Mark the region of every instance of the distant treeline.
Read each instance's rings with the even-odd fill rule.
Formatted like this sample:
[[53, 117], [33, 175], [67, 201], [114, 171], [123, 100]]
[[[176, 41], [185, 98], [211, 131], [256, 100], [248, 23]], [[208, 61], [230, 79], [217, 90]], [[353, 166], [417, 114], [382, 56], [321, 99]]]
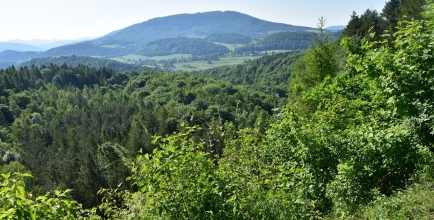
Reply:
[[248, 44], [252, 41], [251, 37], [246, 35], [234, 33], [215, 33], [206, 37], [205, 39], [211, 41], [224, 43], [231, 44]]
[[207, 40], [196, 38], [179, 37], [177, 38], [170, 38], [153, 41], [147, 44], [141, 49], [134, 53], [141, 55], [150, 56], [157, 56], [175, 54], [181, 54], [204, 55], [214, 53], [225, 52], [229, 52], [228, 48], [224, 46], [215, 44], [212, 42]]
[[[234, 54], [240, 54], [248, 52], [256, 51], [275, 50], [304, 50], [308, 49], [309, 45], [313, 43], [313, 37], [318, 34], [311, 32], [279, 32], [270, 35], [264, 38], [257, 43], [248, 45], [241, 47], [235, 49]], [[326, 36], [330, 37], [332, 41], [339, 39], [341, 32], [326, 32]]]
[[78, 56], [72, 55], [74, 56], [66, 56], [43, 58], [35, 58], [25, 62], [19, 64], [18, 67], [23, 66], [30, 66], [34, 65], [38, 67], [43, 66], [43, 65], [48, 66], [51, 64], [60, 65], [65, 64], [69, 66], [77, 66], [81, 64], [90, 67], [104, 67], [113, 69], [117, 72], [121, 72], [135, 70], [135, 71], [150, 70], [151, 68], [141, 65], [128, 64], [108, 59], [95, 58], [93, 57]]

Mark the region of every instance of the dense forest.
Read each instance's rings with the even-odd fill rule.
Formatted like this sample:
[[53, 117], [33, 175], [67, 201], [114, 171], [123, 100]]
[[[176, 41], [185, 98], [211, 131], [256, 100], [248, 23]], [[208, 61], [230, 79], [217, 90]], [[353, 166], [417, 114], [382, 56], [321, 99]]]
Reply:
[[[264, 57], [243, 65], [219, 68], [191, 74], [148, 71], [118, 73], [109, 68], [50, 64], [39, 67], [11, 67], [0, 71], [0, 174], [0, 219], [385, 219], [431, 219], [434, 214], [434, 115], [431, 110], [434, 106], [434, 58], [432, 48], [434, 36], [434, 3], [429, 2], [420, 10], [413, 10], [418, 0], [389, 0], [381, 13], [369, 11], [381, 17], [382, 22], [374, 23], [367, 33], [352, 31], [349, 24], [339, 45], [323, 32], [324, 19], [319, 19], [319, 32], [306, 52], [283, 53]], [[386, 14], [393, 5], [398, 13], [407, 12], [397, 22]], [[287, 85], [284, 95], [265, 86], [281, 87]], [[376, 29], [385, 32], [376, 38]]]
[[233, 33], [214, 33], [206, 37], [205, 38], [205, 39], [210, 41], [223, 43], [232, 44], [249, 44], [252, 40], [253, 39], [249, 36], [241, 34]]
[[288, 81], [290, 77], [293, 67], [293, 63], [303, 55], [304, 51], [291, 51], [293, 52], [279, 53], [274, 55], [264, 56], [256, 59], [243, 65], [239, 65], [225, 66], [191, 73], [193, 74], [203, 76], [207, 76], [217, 80], [222, 80], [230, 82], [237, 85], [243, 85], [254, 89], [258, 91], [263, 91], [269, 94], [275, 94], [282, 98], [287, 98]]
[[[260, 40], [259, 42], [241, 47], [235, 48], [234, 54], [253, 53], [256, 51], [279, 50], [306, 50], [313, 42], [312, 38], [318, 34], [310, 32], [278, 32], [270, 35]], [[328, 32], [327, 35], [330, 35], [332, 41], [340, 39], [340, 32]]]
[[172, 38], [162, 39], [154, 41], [147, 43], [144, 47], [134, 53], [141, 55], [150, 56], [158, 56], [174, 54], [191, 54], [195, 56], [201, 55], [205, 55], [213, 53], [222, 53], [229, 52], [228, 48], [224, 46], [215, 44], [211, 41], [197, 38], [177, 37], [179, 38]]
[[79, 56], [71, 55], [73, 56], [46, 57], [48, 58], [34, 58], [28, 61], [20, 63], [17, 67], [33, 66], [32, 65], [39, 67], [43, 66], [48, 66], [51, 64], [59, 65], [65, 64], [69, 66], [78, 66], [79, 64], [84, 65], [90, 67], [104, 67], [112, 69], [117, 72], [134, 71], [140, 72], [143, 70], [150, 70], [152, 68], [140, 65], [128, 64], [108, 59], [96, 58], [95, 57]]

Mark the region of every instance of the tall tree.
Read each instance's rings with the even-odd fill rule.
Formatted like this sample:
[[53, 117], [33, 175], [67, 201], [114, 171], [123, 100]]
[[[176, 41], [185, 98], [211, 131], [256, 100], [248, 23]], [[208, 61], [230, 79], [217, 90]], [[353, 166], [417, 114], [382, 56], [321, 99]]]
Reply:
[[289, 90], [289, 97], [292, 102], [298, 104], [304, 111], [308, 111], [308, 107], [302, 99], [303, 93], [313, 88], [324, 80], [328, 76], [336, 76], [340, 69], [338, 51], [339, 49], [337, 45], [330, 42], [329, 36], [325, 36], [324, 31], [325, 19], [321, 17], [319, 20], [318, 27], [320, 33], [318, 37], [314, 36], [314, 43], [302, 58], [296, 61], [294, 69], [290, 79]]

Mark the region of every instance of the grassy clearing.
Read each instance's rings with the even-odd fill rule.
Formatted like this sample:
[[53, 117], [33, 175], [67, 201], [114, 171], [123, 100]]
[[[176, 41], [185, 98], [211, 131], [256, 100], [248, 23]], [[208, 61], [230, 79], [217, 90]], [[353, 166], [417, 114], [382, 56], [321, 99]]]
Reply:
[[228, 48], [229, 50], [234, 51], [236, 48], [241, 47], [247, 45], [245, 44], [230, 44], [218, 42], [214, 42], [215, 44], [222, 45]]
[[246, 61], [254, 59], [258, 57], [247, 56], [243, 56], [245, 57], [228, 57], [220, 58], [220, 60], [216, 61], [212, 61], [211, 65], [206, 61], [194, 61], [190, 62], [176, 63], [174, 64], [176, 68], [176, 69], [187, 72], [197, 70], [201, 70], [218, 67], [223, 66], [239, 64], [243, 64]]
[[109, 48], [125, 48], [125, 47], [117, 45], [118, 44], [115, 44], [111, 45], [106, 45], [102, 47]]

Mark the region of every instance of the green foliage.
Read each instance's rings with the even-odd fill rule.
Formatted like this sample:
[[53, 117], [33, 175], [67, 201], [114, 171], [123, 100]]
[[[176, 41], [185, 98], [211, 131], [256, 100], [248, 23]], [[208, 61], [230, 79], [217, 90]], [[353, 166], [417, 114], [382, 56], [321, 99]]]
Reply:
[[208, 76], [218, 80], [225, 80], [238, 85], [245, 85], [255, 89], [280, 98], [279, 102], [283, 101], [283, 103], [274, 104], [274, 106], [279, 107], [284, 105], [286, 101], [287, 95], [288, 81], [292, 72], [294, 62], [301, 57], [305, 53], [298, 51], [294, 51], [292, 52], [280, 53], [255, 59], [251, 62], [241, 65], [228, 66], [210, 69], [199, 72], [194, 72], [193, 74], [201, 76]]
[[[235, 49], [234, 54], [252, 53], [255, 51], [280, 50], [304, 50], [308, 49], [310, 44], [314, 43], [313, 37], [317, 37], [317, 33], [307, 32], [277, 32], [279, 33], [274, 33], [262, 39], [257, 43], [241, 47]], [[331, 41], [337, 40], [340, 36], [340, 32], [327, 32], [326, 35], [331, 37]]]
[[7, 173], [5, 174], [1, 174], [0, 193], [0, 218], [3, 219], [76, 219], [80, 210], [78, 203], [68, 198], [68, 193], [72, 190], [61, 191], [55, 190], [52, 195], [48, 194], [40, 196], [34, 199], [31, 194], [26, 193], [25, 188], [24, 179], [32, 176], [25, 173]]
[[383, 34], [385, 34], [391, 39], [395, 39], [394, 33], [398, 30], [397, 28], [399, 21], [418, 19], [422, 19], [423, 7], [428, 3], [424, 0], [389, 0], [385, 5], [380, 15], [376, 10], [366, 10], [363, 14], [359, 16], [354, 12], [351, 16], [351, 18], [342, 34], [343, 37], [350, 37], [355, 44], [360, 46], [361, 41], [364, 37], [368, 40], [380, 41]]
[[132, 167], [132, 180], [144, 197], [140, 213], [134, 213], [128, 218], [167, 218], [171, 219], [176, 218], [201, 219], [211, 218], [220, 214], [217, 199], [219, 195], [217, 191], [217, 186], [215, 178], [213, 174], [216, 167], [212, 160], [204, 150], [204, 143], [198, 143], [197, 145], [191, 137], [191, 133], [197, 128], [186, 128], [185, 133], [181, 133], [163, 138], [156, 136], [155, 142], [160, 142], [160, 149], [155, 149], [152, 155], [147, 154], [138, 156], [135, 161]]
[[[325, 19], [321, 18], [318, 25], [319, 31], [320, 32], [318, 37], [313, 38], [314, 43], [301, 59], [298, 59], [294, 64], [294, 70], [291, 76], [289, 85], [290, 103], [299, 105], [300, 110], [306, 113], [312, 112], [310, 103], [302, 99], [302, 94], [310, 90], [322, 82], [327, 76], [334, 77], [340, 72], [342, 68], [339, 55], [341, 50], [339, 46], [331, 42], [329, 37], [325, 35], [323, 28], [325, 24]], [[314, 106], [316, 103], [312, 103]]]

